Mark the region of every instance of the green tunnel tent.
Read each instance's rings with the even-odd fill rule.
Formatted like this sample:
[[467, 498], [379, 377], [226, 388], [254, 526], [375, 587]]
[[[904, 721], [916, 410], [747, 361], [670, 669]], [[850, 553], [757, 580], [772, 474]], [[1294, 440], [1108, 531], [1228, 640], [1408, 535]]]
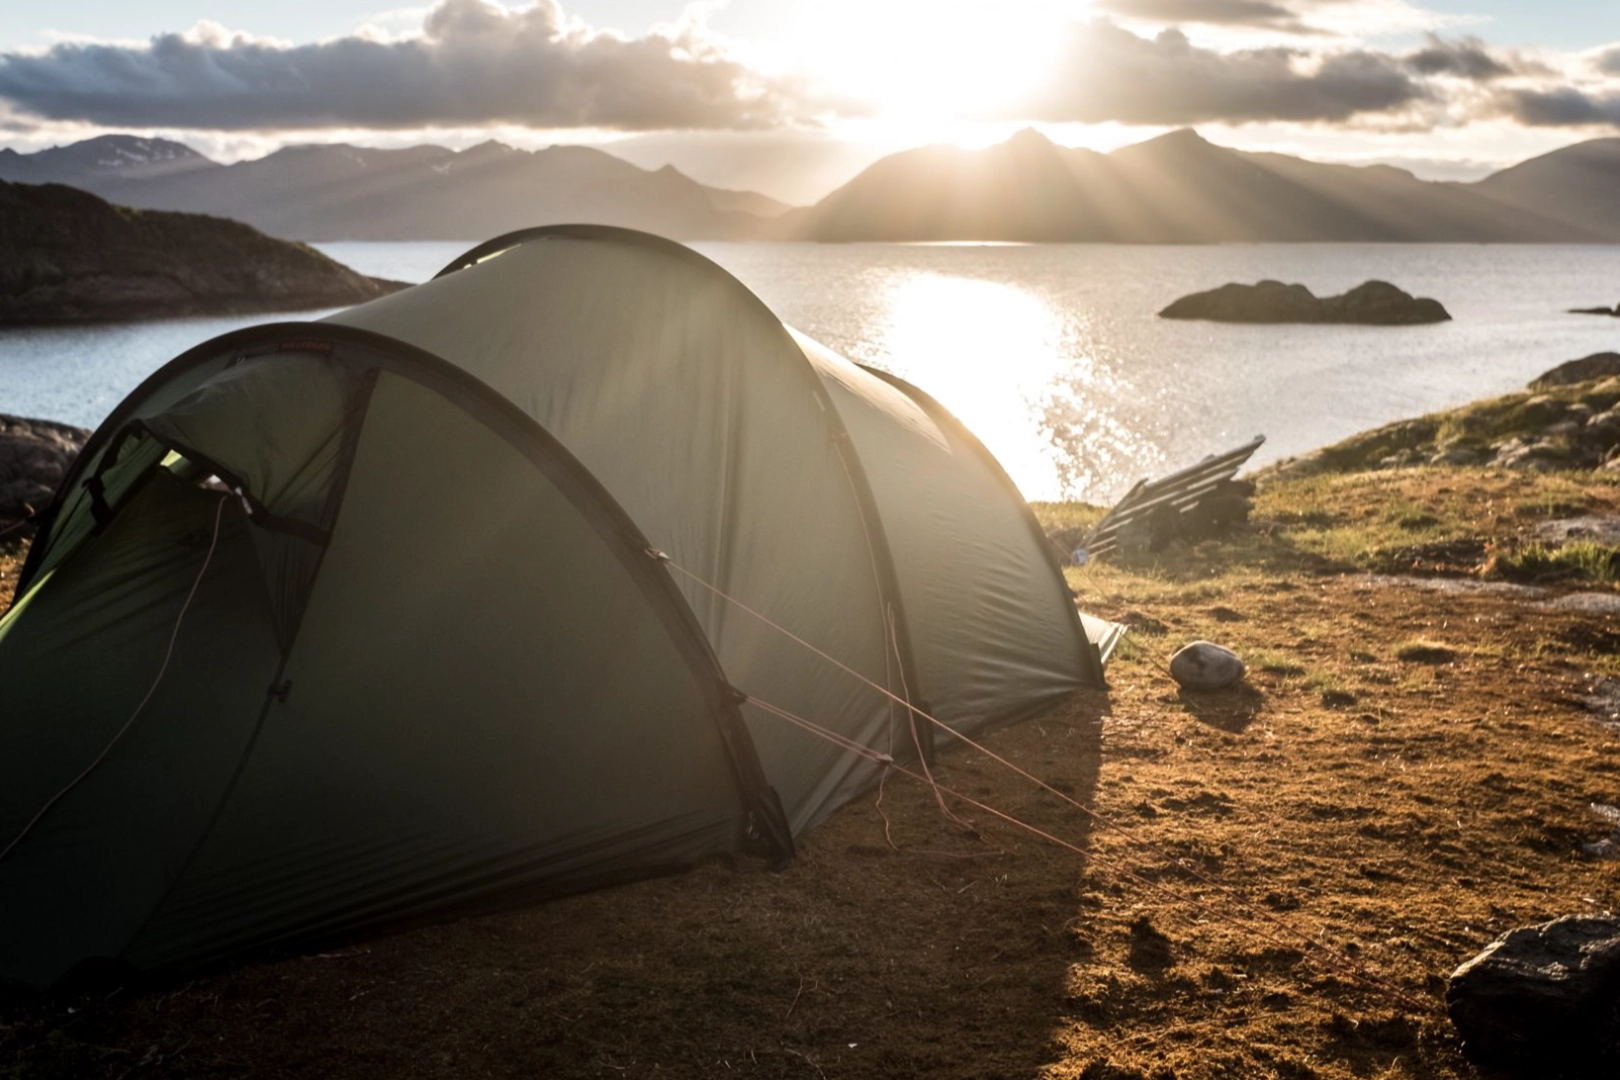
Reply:
[[905, 710], [868, 681], [966, 733], [1033, 714], [1080, 686], [1099, 685], [1112, 627], [1079, 615], [1033, 515], [988, 453], [935, 401], [902, 381], [854, 365], [787, 328], [737, 280], [683, 246], [625, 230], [565, 225], [515, 234], [475, 249], [432, 281], [318, 322], [253, 327], [203, 344], [154, 373], [96, 431], [47, 510], [0, 631], [0, 980], [45, 987], [88, 961], [172, 972], [267, 948], [292, 947], [677, 869], [716, 854], [791, 855], [793, 840], [876, 781], [879, 766], [767, 713], [760, 700], [899, 758], [924, 750]]

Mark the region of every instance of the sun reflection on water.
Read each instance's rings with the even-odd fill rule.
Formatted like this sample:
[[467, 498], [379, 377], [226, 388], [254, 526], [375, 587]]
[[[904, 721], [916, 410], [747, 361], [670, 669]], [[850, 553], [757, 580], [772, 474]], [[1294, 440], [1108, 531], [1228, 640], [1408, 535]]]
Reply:
[[1131, 388], [1091, 347], [1085, 311], [1062, 311], [1034, 292], [1000, 282], [926, 272], [890, 275], [881, 287], [879, 331], [854, 357], [916, 383], [954, 413], [986, 444], [1028, 499], [1107, 498], [1121, 486], [1120, 468], [1159, 456], [1111, 405], [1131, 398]]

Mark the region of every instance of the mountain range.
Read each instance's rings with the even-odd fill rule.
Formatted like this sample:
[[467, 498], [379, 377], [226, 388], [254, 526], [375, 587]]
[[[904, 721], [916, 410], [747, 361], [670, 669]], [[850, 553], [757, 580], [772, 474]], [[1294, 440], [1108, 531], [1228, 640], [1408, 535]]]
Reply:
[[1280, 154], [1241, 152], [1217, 146], [1186, 129], [1107, 154], [1060, 147], [1031, 129], [980, 151], [938, 145], [885, 157], [813, 206], [779, 220], [779, 228], [798, 238], [828, 241], [867, 240], [904, 241], [973, 240], [1177, 243], [1328, 241], [1341, 242], [1612, 242], [1620, 239], [1620, 138], [1595, 140], [1559, 150], [1473, 183], [1422, 181], [1407, 171], [1383, 165], [1361, 167], [1318, 163]]
[[0, 179], [28, 183], [60, 183], [87, 190], [111, 202], [140, 209], [175, 210], [234, 218], [278, 237], [305, 240], [475, 240], [532, 225], [563, 221], [600, 222], [647, 230], [680, 239], [736, 239], [756, 236], [788, 207], [763, 195], [705, 187], [669, 166], [650, 172], [594, 148], [562, 146], [531, 152], [489, 141], [458, 152], [431, 144], [393, 150], [343, 145], [294, 145], [262, 157], [225, 166], [176, 141], [109, 135], [29, 154], [0, 149]]
[[987, 149], [929, 146], [886, 156], [811, 207], [791, 208], [762, 194], [706, 187], [670, 166], [647, 171], [594, 148], [561, 146], [530, 152], [490, 141], [458, 152], [434, 145], [382, 151], [340, 144], [292, 146], [255, 160], [222, 165], [177, 142], [113, 134], [31, 154], [0, 149], [0, 180], [67, 183], [129, 207], [191, 211], [237, 218], [276, 236], [309, 240], [470, 240], [549, 221], [589, 221], [640, 228], [680, 239], [759, 239], [837, 241], [986, 241], [1166, 243], [1267, 242], [1620, 242], [1620, 138], [1594, 139], [1537, 157], [1472, 183], [1426, 181], [1391, 165], [1349, 166], [1222, 148], [1185, 129], [1106, 154], [1059, 146], [1032, 129]]

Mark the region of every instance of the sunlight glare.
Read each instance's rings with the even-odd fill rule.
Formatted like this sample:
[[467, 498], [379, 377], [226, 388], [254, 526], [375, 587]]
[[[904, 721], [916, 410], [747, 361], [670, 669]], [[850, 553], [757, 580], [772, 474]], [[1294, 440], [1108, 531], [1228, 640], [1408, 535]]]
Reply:
[[855, 357], [915, 383], [959, 418], [992, 452], [1027, 499], [1111, 498], [1137, 467], [1160, 456], [1108, 403], [1129, 402], [1136, 396], [1131, 386], [1089, 355], [1084, 313], [1059, 311], [1035, 293], [1001, 282], [926, 272], [895, 275], [880, 289], [881, 329], [870, 347], [856, 350]]
[[993, 5], [945, 0], [825, 0], [795, 13], [788, 38], [795, 62], [839, 91], [873, 102], [885, 118], [968, 118], [992, 113], [995, 107], [1014, 100], [1050, 71], [1061, 24], [1085, 6], [1073, 0], [1009, 0]]
[[1052, 370], [1061, 328], [1055, 314], [1033, 296], [1015, 287], [971, 279], [924, 274], [908, 277], [890, 289], [880, 348], [891, 370], [926, 390], [974, 431], [1025, 491], [1051, 488], [1054, 468], [1032, 431], [1031, 400]]

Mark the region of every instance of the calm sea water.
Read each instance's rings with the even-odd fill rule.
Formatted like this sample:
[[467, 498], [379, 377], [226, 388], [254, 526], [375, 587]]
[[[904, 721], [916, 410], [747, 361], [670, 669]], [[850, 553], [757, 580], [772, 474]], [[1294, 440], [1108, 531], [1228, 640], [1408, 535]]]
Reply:
[[[1308, 450], [1377, 424], [1515, 388], [1556, 363], [1604, 350], [1620, 350], [1620, 320], [1565, 315], [1563, 308], [1620, 302], [1620, 247], [1420, 245], [1243, 245], [1196, 247], [702, 244], [697, 247], [740, 278], [785, 320], [854, 359], [893, 371], [931, 392], [981, 436], [1030, 498], [1113, 499], [1139, 477], [1174, 468], [1262, 433], [1268, 438], [1257, 463]], [[253, 323], [305, 315], [181, 320], [99, 327], [0, 331], [0, 412], [55, 418], [93, 427], [145, 375], [173, 356], [214, 335]], [[1456, 321], [1424, 328], [1251, 327], [1159, 320], [1155, 312], [1187, 291], [1268, 277], [1305, 283], [1322, 295], [1377, 277], [1444, 302]], [[424, 281], [471, 243], [332, 243], [318, 246], [364, 273], [412, 281]]]

